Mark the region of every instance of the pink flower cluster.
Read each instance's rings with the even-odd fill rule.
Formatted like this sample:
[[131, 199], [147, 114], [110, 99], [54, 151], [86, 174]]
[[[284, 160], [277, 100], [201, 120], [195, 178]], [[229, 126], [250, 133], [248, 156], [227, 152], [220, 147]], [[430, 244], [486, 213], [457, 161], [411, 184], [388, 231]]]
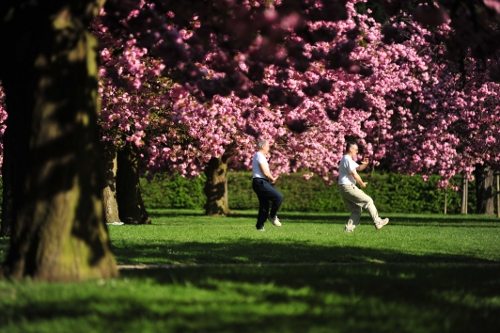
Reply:
[[[3, 136], [6, 129], [7, 111], [6, 113], [5, 104], [5, 94], [2, 87], [1, 82], [0, 83], [0, 140]], [[0, 141], [0, 166], [2, 165], [3, 161], [3, 145]]]
[[[210, 158], [230, 154], [233, 168], [249, 168], [256, 138], [268, 138], [273, 144], [271, 166], [280, 172], [308, 171], [320, 175], [327, 181], [335, 180], [337, 167], [346, 139], [356, 139], [363, 148], [363, 155], [394, 170], [427, 175], [434, 173], [441, 175], [445, 186], [450, 178], [459, 173], [471, 174], [477, 164], [499, 166], [498, 85], [486, 73], [497, 64], [494, 57], [479, 62], [471, 53], [463, 67], [458, 59], [448, 58], [445, 43], [453, 29], [446, 22], [432, 31], [418, 22], [408, 13], [400, 10], [381, 24], [363, 0], [349, 0], [341, 11], [333, 2], [316, 0], [304, 2], [300, 10], [290, 11], [285, 0], [269, 6], [267, 1], [247, 1], [240, 5], [235, 2], [214, 1], [210, 4], [195, 4], [193, 8], [172, 4], [168, 8], [143, 0], [128, 11], [134, 15], [122, 15], [119, 25], [108, 24], [106, 12], [94, 27], [102, 42], [101, 94], [103, 98], [102, 126], [104, 139], [119, 145], [132, 141], [141, 151], [148, 170], [176, 170], [189, 177], [198, 174]], [[231, 6], [229, 17], [221, 18], [221, 5]]]

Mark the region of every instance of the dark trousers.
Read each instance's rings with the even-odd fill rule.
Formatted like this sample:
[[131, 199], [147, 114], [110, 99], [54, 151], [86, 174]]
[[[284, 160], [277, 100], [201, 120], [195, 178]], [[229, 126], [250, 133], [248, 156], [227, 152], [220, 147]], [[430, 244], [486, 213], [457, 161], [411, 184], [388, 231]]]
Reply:
[[263, 227], [265, 222], [268, 217], [274, 218], [283, 201], [283, 195], [275, 189], [273, 185], [266, 179], [258, 178], [254, 178], [252, 184], [253, 189], [257, 195], [259, 202], [259, 209], [257, 221], [256, 226], [259, 229]]

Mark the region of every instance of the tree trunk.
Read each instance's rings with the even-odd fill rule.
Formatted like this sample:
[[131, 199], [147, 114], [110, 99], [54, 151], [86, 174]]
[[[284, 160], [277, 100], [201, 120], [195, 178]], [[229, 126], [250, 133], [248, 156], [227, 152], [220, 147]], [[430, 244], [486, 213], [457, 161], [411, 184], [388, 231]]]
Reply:
[[466, 175], [464, 174], [463, 178], [462, 189], [462, 194], [461, 209], [461, 213], [464, 214], [468, 214], [468, 179]]
[[117, 195], [118, 208], [121, 221], [127, 224], [150, 224], [151, 222], [145, 208], [140, 189], [139, 178], [139, 163], [137, 154], [130, 144], [126, 144], [124, 148], [118, 152], [117, 163], [117, 175], [116, 179]]
[[496, 209], [497, 217], [500, 218], [500, 172], [498, 172], [495, 177], [495, 181], [496, 185], [495, 184], [496, 190]]
[[228, 168], [227, 161], [227, 157], [223, 156], [222, 158], [212, 158], [205, 169], [206, 181], [204, 191], [206, 196], [205, 213], [208, 215], [227, 215], [229, 212], [228, 198], [227, 183], [227, 174]]
[[117, 163], [117, 154], [115, 148], [110, 146], [106, 146], [104, 152], [104, 159], [105, 167], [104, 171], [105, 175], [105, 187], [103, 191], [105, 218], [106, 223], [111, 223], [120, 222], [118, 206], [116, 195], [116, 185]]
[[494, 215], [494, 176], [492, 168], [481, 166], [477, 166], [475, 170], [476, 186], [476, 213], [483, 214]]
[[8, 116], [4, 142], [11, 170], [9, 176], [12, 192], [12, 210], [13, 222], [9, 248], [4, 269], [6, 275], [16, 279], [28, 276], [36, 280], [55, 281], [69, 281], [113, 277], [118, 275], [116, 264], [110, 250], [109, 237], [103, 217], [103, 205], [102, 200], [103, 180], [97, 120], [99, 106], [97, 88], [96, 40], [87, 29], [91, 19], [98, 11], [97, 1], [61, 2], [3, 1], [0, 5], [0, 42], [10, 47], [0, 53], [0, 76], [4, 83]]

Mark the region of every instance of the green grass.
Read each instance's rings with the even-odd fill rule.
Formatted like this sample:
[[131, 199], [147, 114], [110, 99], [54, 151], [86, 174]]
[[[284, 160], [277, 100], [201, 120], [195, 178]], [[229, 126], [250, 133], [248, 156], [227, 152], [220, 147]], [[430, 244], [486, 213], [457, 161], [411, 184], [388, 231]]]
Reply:
[[[312, 214], [292, 213], [282, 214], [283, 228], [275, 228], [268, 224], [264, 233], [254, 231], [255, 212], [240, 211], [227, 218], [212, 218], [203, 216], [197, 211], [156, 210], [152, 212], [153, 226], [110, 226], [110, 232], [114, 251], [121, 268], [121, 278], [107, 281], [93, 281], [77, 284], [51, 284], [30, 282], [0, 282], [0, 332], [290, 332], [497, 332], [500, 325], [500, 220], [481, 216], [392, 215], [390, 224], [378, 232], [365, 219], [353, 235], [342, 232], [346, 214]], [[7, 240], [0, 238], [0, 256], [4, 256]]]

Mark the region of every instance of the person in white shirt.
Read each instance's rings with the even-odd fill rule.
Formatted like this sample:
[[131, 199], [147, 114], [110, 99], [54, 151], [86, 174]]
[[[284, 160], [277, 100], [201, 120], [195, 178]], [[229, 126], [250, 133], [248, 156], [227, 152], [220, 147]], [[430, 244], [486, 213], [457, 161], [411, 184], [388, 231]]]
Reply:
[[280, 227], [282, 224], [277, 216], [277, 212], [281, 205], [283, 200], [283, 195], [275, 189], [273, 185], [277, 182], [278, 176], [274, 177], [269, 168], [269, 165], [266, 156], [269, 152], [270, 148], [270, 143], [266, 140], [258, 140], [257, 145], [258, 150], [254, 155], [252, 161], [252, 185], [253, 189], [257, 195], [259, 202], [259, 208], [256, 226], [256, 229], [260, 231], [264, 231], [264, 224], [267, 219], [275, 226]]
[[362, 209], [366, 209], [369, 213], [377, 230], [381, 229], [389, 222], [388, 218], [383, 219], [379, 217], [378, 212], [375, 206], [373, 199], [356, 186], [357, 183], [361, 188], [365, 188], [367, 185], [361, 178], [357, 172], [365, 169], [369, 163], [368, 159], [364, 158], [360, 166], [354, 159], [358, 152], [358, 148], [357, 144], [349, 142], [346, 146], [345, 154], [339, 163], [339, 170], [338, 183], [341, 196], [346, 206], [350, 210], [351, 214], [345, 227], [345, 232], [353, 232], [358, 224], [359, 226]]

